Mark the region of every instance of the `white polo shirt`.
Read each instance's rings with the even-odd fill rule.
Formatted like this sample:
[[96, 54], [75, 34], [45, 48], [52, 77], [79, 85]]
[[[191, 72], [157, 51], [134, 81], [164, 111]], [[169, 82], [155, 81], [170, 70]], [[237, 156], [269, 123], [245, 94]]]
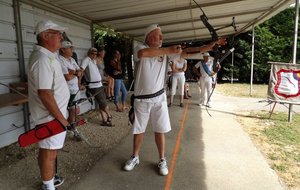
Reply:
[[101, 81], [102, 79], [99, 71], [95, 60], [93, 60], [89, 57], [88, 56], [83, 59], [81, 64], [80, 67], [85, 70], [85, 75], [87, 82], [98, 82], [96, 83], [89, 83], [89, 88], [98, 88], [102, 86], [102, 82]]
[[[62, 70], [63, 74], [69, 74], [69, 71], [67, 70], [72, 70], [77, 71], [75, 70], [80, 70], [80, 68], [77, 64], [73, 58], [67, 59], [64, 57], [60, 55], [59, 58], [62, 66]], [[78, 93], [79, 88], [78, 83], [78, 78], [77, 76], [68, 81], [67, 82], [71, 94], [75, 94]]]
[[[140, 59], [139, 59], [137, 54], [139, 50], [147, 48], [149, 48], [150, 47], [144, 44], [138, 44], [134, 49], [134, 57], [136, 72], [135, 74], [134, 95], [138, 96], [139, 95], [143, 95], [152, 94], [164, 88], [167, 64], [167, 56], [163, 55], [155, 57], [144, 57]], [[154, 98], [148, 99], [137, 99], [138, 101], [153, 102], [159, 102], [163, 100], [166, 101], [166, 97], [163, 93], [162, 95]], [[170, 56], [169, 60], [173, 60], [180, 55], [178, 55]]]
[[31, 115], [33, 120], [36, 125], [48, 122], [54, 119], [43, 104], [37, 93], [38, 89], [48, 89], [52, 90], [55, 100], [62, 114], [67, 118], [67, 107], [70, 95], [66, 81], [62, 72], [61, 66], [59, 62], [56, 58], [56, 55], [45, 48], [40, 46], [36, 45], [29, 59], [28, 68], [28, 86], [29, 100], [29, 104]]

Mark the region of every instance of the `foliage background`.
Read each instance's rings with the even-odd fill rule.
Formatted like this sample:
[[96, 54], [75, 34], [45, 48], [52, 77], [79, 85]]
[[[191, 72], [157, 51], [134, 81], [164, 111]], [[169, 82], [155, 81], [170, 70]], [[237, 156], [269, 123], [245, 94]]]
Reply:
[[101, 49], [102, 48], [106, 50], [105, 61], [105, 65], [107, 66], [112, 58], [112, 51], [114, 50], [118, 50], [121, 54], [121, 61], [123, 73], [123, 77], [125, 80], [125, 84], [126, 84], [128, 88], [133, 78], [131, 59], [132, 51], [132, 45], [133, 41], [131, 37], [123, 33], [117, 32], [112, 29], [109, 28], [109, 27], [96, 25], [95, 24], [93, 34], [94, 32], [94, 45], [97, 49]]
[[[261, 24], [255, 27], [255, 42], [253, 82], [256, 83], [268, 83], [269, 77], [270, 65], [267, 61], [282, 62], [289, 63], [292, 59], [294, 31], [294, 26], [295, 8], [288, 8]], [[232, 61], [230, 56], [226, 59], [222, 65], [224, 70], [220, 74], [219, 79], [230, 78], [232, 71], [235, 78], [240, 82], [249, 82], [250, 80], [251, 59], [252, 31], [251, 31], [238, 35], [235, 39], [230, 41], [229, 46], [235, 47], [234, 56], [234, 66], [232, 67], [231, 63]], [[299, 55], [296, 60], [299, 61]]]

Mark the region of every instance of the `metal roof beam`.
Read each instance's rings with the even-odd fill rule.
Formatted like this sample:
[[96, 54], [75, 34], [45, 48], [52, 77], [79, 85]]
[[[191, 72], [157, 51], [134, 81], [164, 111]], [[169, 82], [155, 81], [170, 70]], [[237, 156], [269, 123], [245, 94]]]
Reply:
[[[213, 20], [214, 19], [218, 19], [228, 17], [233, 17], [239, 15], [237, 16], [252, 14], [263, 12], [264, 12], [270, 9], [268, 8], [262, 8], [264, 9], [256, 10], [252, 10], [244, 12], [239, 13], [241, 12], [232, 13], [224, 15], [213, 16], [209, 17], [209, 21]], [[159, 23], [160, 26], [167, 26], [171, 25], [182, 24], [192, 22], [196, 22], [200, 21], [200, 18], [196, 18], [198, 19], [189, 19], [179, 20], [171, 22], [169, 22]], [[146, 25], [141, 25], [137, 27], [120, 28], [116, 31], [123, 32], [133, 30], [138, 30], [145, 29], [148, 25], [144, 24]]]
[[70, 19], [75, 20], [82, 23], [86, 24], [90, 24], [91, 22], [92, 21], [78, 14], [72, 12], [68, 10], [63, 9], [54, 5], [49, 3], [50, 2], [45, 2], [42, 0], [20, 0], [20, 2], [39, 8], [43, 10], [47, 10], [48, 11], [59, 15]]
[[[195, 28], [191, 28], [177, 29], [176, 31], [172, 30], [166, 31], [165, 29], [163, 32], [164, 36], [166, 34], [170, 34], [180, 32], [187, 32], [193, 30], [197, 30], [208, 29], [204, 26], [202, 27]], [[218, 25], [213, 26], [217, 28], [222, 27], [228, 25], [226, 24], [221, 24], [219, 25]], [[249, 20], [247, 21], [236, 23], [236, 25], [248, 23], [249, 21]], [[145, 35], [143, 34], [139, 34], [137, 35], [132, 36], [134, 37], [142, 37]], [[230, 28], [230, 26], [227, 27]]]
[[[98, 20], [94, 20], [95, 24], [96, 23], [102, 24], [102, 23], [116, 20], [127, 19], [136, 18], [134, 17], [150, 16], [156, 14], [168, 13], [178, 11], [183, 11], [193, 9], [198, 9], [200, 8], [196, 5], [190, 5], [192, 6], [188, 6], [175, 8], [166, 9], [162, 10], [152, 11], [140, 13], [135, 14], [118, 16], [114, 17], [106, 18]], [[208, 7], [216, 5], [220, 5], [225, 4], [242, 1], [246, 1], [244, 0], [222, 0], [224, 1], [219, 1], [206, 3], [200, 4], [201, 8]]]

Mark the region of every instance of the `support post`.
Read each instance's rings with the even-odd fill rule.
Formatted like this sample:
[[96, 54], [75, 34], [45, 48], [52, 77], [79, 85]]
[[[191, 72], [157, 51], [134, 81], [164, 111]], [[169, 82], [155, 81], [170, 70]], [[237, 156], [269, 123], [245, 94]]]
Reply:
[[[294, 36], [293, 53], [293, 59], [292, 64], [296, 64], [297, 47], [298, 30], [299, 11], [299, 1], [297, 0], [295, 0], [295, 15], [294, 32]], [[292, 122], [292, 112], [293, 104], [289, 104], [289, 105], [288, 122]]]
[[[234, 70], [234, 50], [232, 53], [232, 60], [231, 64], [232, 68], [231, 77], [231, 84], [233, 84], [233, 80], [234, 74], [233, 76]], [[233, 40], [234, 42], [234, 38], [233, 36]]]
[[253, 24], [252, 26], [252, 51], [251, 66], [251, 74], [250, 78], [251, 76], [250, 81], [250, 96], [252, 96], [253, 88], [253, 75], [254, 59], [254, 51], [255, 35], [255, 28]]
[[94, 47], [94, 25], [93, 20], [90, 24], [91, 40], [91, 47]]
[[[24, 49], [23, 45], [22, 32], [21, 26], [20, 7], [19, 0], [13, 0], [13, 6], [14, 16], [16, 35], [17, 43], [18, 59], [19, 63], [20, 77], [22, 82], [27, 81], [26, 73], [25, 70], [24, 53], [23, 49]], [[26, 104], [23, 104], [23, 109], [24, 127], [25, 131], [27, 131], [31, 128], [30, 127], [29, 108], [28, 103], [24, 103]]]

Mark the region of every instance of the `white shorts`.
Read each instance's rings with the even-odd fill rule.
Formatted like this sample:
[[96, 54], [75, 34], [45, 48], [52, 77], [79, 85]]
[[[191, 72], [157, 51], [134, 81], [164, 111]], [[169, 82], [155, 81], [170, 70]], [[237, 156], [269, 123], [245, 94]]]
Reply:
[[63, 133], [60, 133], [51, 137], [47, 138], [43, 140], [39, 141], [38, 146], [39, 144], [39, 148], [46, 149], [54, 150], [63, 148], [64, 143], [66, 135], [66, 132], [61, 132]]
[[144, 133], [146, 129], [149, 119], [151, 119], [151, 123], [153, 131], [159, 133], [165, 133], [170, 131], [171, 129], [170, 121], [169, 116], [167, 104], [167, 101], [157, 102], [159, 103], [147, 102], [135, 101], [134, 104], [135, 115], [135, 119], [133, 125], [133, 134], [137, 134]]

